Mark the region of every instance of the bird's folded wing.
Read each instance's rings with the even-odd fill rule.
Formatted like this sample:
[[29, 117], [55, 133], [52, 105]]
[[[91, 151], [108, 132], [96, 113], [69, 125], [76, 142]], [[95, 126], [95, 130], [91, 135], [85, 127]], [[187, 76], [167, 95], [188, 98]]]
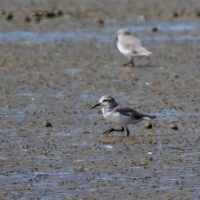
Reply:
[[118, 107], [114, 109], [114, 112], [119, 112], [121, 115], [126, 116], [132, 117], [134, 119], [141, 119], [145, 116], [144, 115], [136, 111], [131, 108], [127, 107]]
[[134, 55], [138, 55], [149, 56], [153, 53], [147, 50], [147, 49], [143, 47], [139, 39], [136, 38], [132, 36], [127, 35], [129, 36], [125, 36], [119, 41], [121, 46], [125, 49], [129, 49]]
[[142, 46], [140, 40], [132, 36], [124, 36], [124, 38], [120, 40], [120, 44], [123, 46], [125, 47], [123, 48], [127, 48], [133, 51], [138, 51], [136, 50]]

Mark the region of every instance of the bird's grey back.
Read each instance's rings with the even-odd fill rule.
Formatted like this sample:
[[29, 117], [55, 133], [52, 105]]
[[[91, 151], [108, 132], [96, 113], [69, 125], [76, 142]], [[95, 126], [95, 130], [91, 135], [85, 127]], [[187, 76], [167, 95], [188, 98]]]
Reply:
[[138, 39], [133, 36], [129, 35], [122, 35], [124, 36], [119, 36], [118, 39], [118, 44], [119, 44], [130, 50], [133, 54], [138, 55], [150, 56], [153, 53], [147, 50], [147, 49], [143, 47], [139, 39]]
[[123, 46], [128, 48], [129, 47], [134, 48], [138, 48], [136, 47], [141, 46], [141, 44], [140, 40], [131, 35], [121, 35], [123, 36], [119, 36], [118, 39], [118, 43], [119, 43]]
[[123, 115], [129, 117], [131, 117], [133, 119], [142, 119], [145, 115], [142, 114], [129, 107], [126, 107], [119, 105], [112, 111], [114, 112], [118, 112]]

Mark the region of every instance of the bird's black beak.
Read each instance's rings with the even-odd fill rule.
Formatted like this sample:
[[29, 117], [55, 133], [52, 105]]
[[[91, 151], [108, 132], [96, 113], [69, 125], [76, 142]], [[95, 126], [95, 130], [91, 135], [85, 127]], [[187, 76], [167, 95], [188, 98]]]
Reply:
[[114, 40], [115, 44], [116, 42], [117, 44], [118, 38], [117, 36]]
[[101, 105], [100, 103], [99, 103], [95, 105], [90, 108], [91, 109], [92, 109]]

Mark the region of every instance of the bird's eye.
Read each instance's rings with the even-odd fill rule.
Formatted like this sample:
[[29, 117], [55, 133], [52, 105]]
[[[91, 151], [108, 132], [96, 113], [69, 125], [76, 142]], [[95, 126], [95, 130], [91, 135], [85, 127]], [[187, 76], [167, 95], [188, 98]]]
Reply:
[[103, 101], [103, 102], [107, 102], [109, 100], [106, 99], [104, 100]]

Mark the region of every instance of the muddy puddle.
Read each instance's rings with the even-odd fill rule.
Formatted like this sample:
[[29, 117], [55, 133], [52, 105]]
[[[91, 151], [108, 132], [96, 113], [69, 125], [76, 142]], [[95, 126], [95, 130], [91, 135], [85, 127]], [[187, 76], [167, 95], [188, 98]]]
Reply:
[[[136, 36], [141, 38], [144, 45], [153, 52], [153, 56], [149, 59], [144, 58], [136, 59], [136, 68], [122, 67], [123, 63], [127, 61], [118, 51], [114, 41], [115, 35], [120, 26], [112, 25], [101, 27], [89, 25], [85, 28], [78, 27], [67, 31], [49, 30], [47, 26], [45, 31], [41, 32], [27, 30], [5, 31], [0, 33], [0, 92], [0, 146], [1, 150], [0, 159], [0, 195], [1, 199], [106, 199], [200, 199], [200, 178], [200, 133], [199, 110], [200, 104], [199, 31], [199, 22], [188, 23], [182, 22], [178, 23], [158, 22], [151, 22], [130, 26], [130, 30], [134, 32]], [[141, 112], [156, 115], [156, 119], [152, 120], [153, 129], [146, 129], [147, 122], [129, 126], [130, 137], [126, 137], [125, 133], [112, 133], [107, 136], [101, 134], [110, 127], [116, 127], [104, 120], [100, 109], [88, 109], [97, 102], [103, 94], [109, 94], [115, 97], [118, 102], [132, 107]], [[150, 30], [156, 26], [159, 31], [155, 33]]]

